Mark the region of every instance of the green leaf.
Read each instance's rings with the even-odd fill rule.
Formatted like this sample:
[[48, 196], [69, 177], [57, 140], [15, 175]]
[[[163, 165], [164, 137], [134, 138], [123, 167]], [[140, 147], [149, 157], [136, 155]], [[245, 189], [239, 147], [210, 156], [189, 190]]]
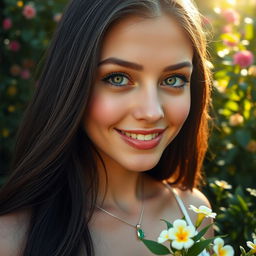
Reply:
[[243, 210], [247, 212], [249, 211], [249, 209], [246, 203], [243, 198], [239, 195], [237, 195], [237, 198]]
[[208, 245], [216, 238], [211, 238], [213, 239], [209, 239], [201, 241], [196, 243], [190, 248], [189, 247], [188, 254], [186, 255], [193, 256], [198, 256], [204, 249], [208, 247]]
[[163, 245], [151, 240], [141, 239], [143, 240], [141, 240], [150, 251], [156, 255], [167, 255], [171, 253], [169, 249]]
[[245, 28], [245, 39], [247, 40], [251, 40], [254, 36], [253, 23], [246, 23]]
[[232, 111], [236, 111], [235, 112], [239, 110], [239, 106], [238, 103], [237, 103], [234, 101], [229, 101], [225, 104], [225, 108], [226, 108]]
[[171, 223], [163, 219], [160, 220], [163, 221], [166, 223], [167, 227], [167, 229], [174, 227], [173, 226]]
[[233, 112], [229, 110], [224, 108], [225, 109], [221, 109], [221, 107], [218, 111], [219, 114], [229, 117]]
[[201, 239], [203, 236], [207, 231], [213, 224], [210, 224], [208, 225], [199, 232], [196, 236], [192, 238], [195, 242]]

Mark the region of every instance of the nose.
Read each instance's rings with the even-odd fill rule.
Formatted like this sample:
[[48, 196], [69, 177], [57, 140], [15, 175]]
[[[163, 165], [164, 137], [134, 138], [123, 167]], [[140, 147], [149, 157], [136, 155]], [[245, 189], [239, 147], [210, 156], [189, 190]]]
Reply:
[[139, 120], [143, 120], [150, 123], [154, 123], [158, 121], [164, 117], [163, 105], [157, 89], [154, 85], [154, 88], [150, 87], [152, 88], [141, 89], [141, 91], [139, 91], [137, 96], [139, 96], [134, 99], [135, 101], [135, 105], [133, 114], [135, 119]]

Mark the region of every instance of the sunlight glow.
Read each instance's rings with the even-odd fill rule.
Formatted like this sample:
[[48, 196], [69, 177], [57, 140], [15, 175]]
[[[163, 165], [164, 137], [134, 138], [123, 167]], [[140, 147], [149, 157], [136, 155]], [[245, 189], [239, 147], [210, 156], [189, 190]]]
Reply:
[[248, 46], [249, 45], [249, 41], [247, 40], [242, 40], [241, 42], [244, 46]]
[[248, 73], [247, 69], [242, 69], [240, 73], [241, 73], [242, 76], [247, 76], [248, 74]]
[[244, 20], [244, 22], [248, 24], [252, 24], [253, 23], [253, 19], [249, 17], [246, 17]]
[[226, 0], [227, 3], [231, 5], [235, 5], [236, 4], [236, 0]]
[[225, 48], [227, 49], [224, 49], [220, 51], [217, 52], [218, 56], [222, 58], [226, 56], [228, 53], [229, 55], [230, 50], [229, 52], [229, 49]]
[[214, 10], [215, 13], [220, 14], [221, 12], [221, 8], [217, 7], [215, 7]]

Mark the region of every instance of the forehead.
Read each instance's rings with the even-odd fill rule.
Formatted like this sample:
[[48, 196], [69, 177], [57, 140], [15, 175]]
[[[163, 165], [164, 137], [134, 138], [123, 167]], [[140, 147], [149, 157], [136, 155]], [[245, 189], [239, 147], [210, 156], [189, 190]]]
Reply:
[[167, 62], [170, 64], [182, 61], [190, 60], [191, 62], [193, 55], [192, 45], [186, 33], [179, 23], [173, 18], [166, 15], [155, 17], [156, 18], [143, 18], [135, 16], [130, 16], [123, 19], [114, 24], [106, 34], [103, 43], [101, 54], [101, 60], [106, 58], [113, 57], [123, 58], [126, 60], [135, 60], [140, 63], [146, 63], [150, 64], [152, 61], [157, 62], [155, 61]]

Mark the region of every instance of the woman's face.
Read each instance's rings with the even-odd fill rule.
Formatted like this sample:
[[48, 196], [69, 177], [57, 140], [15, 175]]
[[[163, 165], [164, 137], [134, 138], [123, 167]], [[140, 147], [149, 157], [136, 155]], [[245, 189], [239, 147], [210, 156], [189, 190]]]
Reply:
[[131, 171], [143, 171], [153, 168], [158, 162], [163, 152], [179, 132], [189, 113], [190, 107], [190, 79], [192, 71], [192, 62], [193, 52], [191, 43], [181, 27], [170, 16], [162, 16], [151, 19], [146, 19], [132, 16], [124, 19], [115, 24], [105, 36], [100, 59], [93, 93], [88, 111], [84, 116], [83, 122], [84, 128], [104, 160], [107, 166], [118, 167]]

